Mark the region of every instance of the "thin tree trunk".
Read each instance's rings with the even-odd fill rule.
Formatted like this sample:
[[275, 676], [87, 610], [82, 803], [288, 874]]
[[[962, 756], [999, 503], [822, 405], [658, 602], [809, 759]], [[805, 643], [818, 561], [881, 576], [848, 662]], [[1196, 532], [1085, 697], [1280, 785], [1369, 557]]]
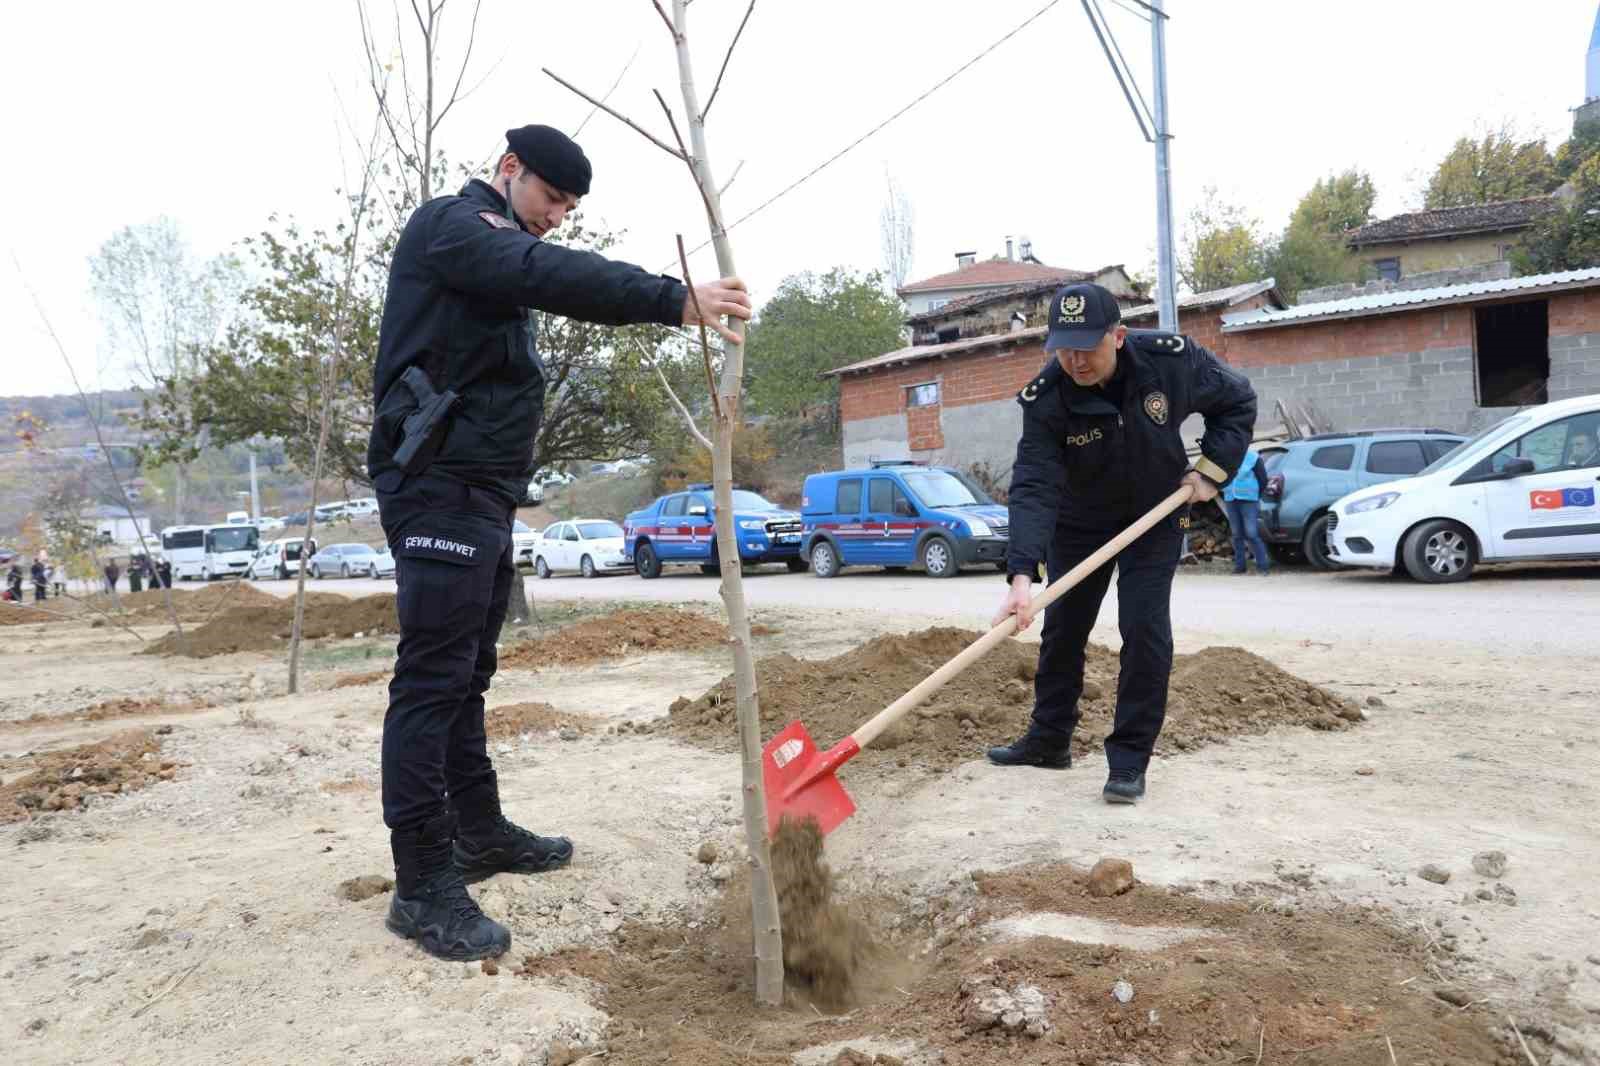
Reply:
[[[743, 591], [739, 547], [734, 526], [732, 495], [732, 443], [739, 422], [743, 371], [743, 324], [735, 318], [731, 325], [741, 336], [740, 343], [724, 345], [724, 363], [720, 387], [720, 411], [714, 425], [712, 470], [716, 508], [715, 524], [721, 572], [721, 594], [727, 611], [735, 665], [736, 706], [741, 748], [743, 812], [750, 862], [757, 1001], [774, 1006], [782, 1003], [784, 975], [781, 926], [767, 834], [767, 805], [763, 785], [759, 704], [748, 614]], [[683, 99], [689, 122], [693, 169], [704, 196], [720, 274], [726, 277], [736, 274], [731, 246], [721, 222], [720, 195], [712, 174], [687, 41], [686, 0], [673, 0], [673, 23]]]
[[302, 540], [295, 598], [295, 607], [291, 633], [288, 675], [288, 694], [297, 694], [305, 601], [305, 583], [311, 555], [310, 546], [314, 530], [318, 491], [326, 444], [330, 429], [332, 381], [335, 363], [331, 357], [324, 365], [321, 385], [322, 402], [319, 414], [319, 434], [313, 462], [310, 498], [307, 508], [305, 533]]

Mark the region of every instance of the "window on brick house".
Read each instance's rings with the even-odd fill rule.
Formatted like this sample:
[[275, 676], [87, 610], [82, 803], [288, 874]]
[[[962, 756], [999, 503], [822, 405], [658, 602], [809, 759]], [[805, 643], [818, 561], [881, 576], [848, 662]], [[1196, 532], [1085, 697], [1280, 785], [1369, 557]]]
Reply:
[[1521, 406], [1548, 402], [1549, 365], [1548, 301], [1536, 300], [1479, 307], [1474, 310], [1474, 358], [1478, 405], [1485, 407]]
[[1390, 281], [1399, 281], [1401, 276], [1400, 258], [1386, 258], [1373, 261], [1373, 266], [1379, 279]]
[[907, 390], [907, 407], [936, 405], [940, 403], [940, 384], [935, 382], [910, 386]]

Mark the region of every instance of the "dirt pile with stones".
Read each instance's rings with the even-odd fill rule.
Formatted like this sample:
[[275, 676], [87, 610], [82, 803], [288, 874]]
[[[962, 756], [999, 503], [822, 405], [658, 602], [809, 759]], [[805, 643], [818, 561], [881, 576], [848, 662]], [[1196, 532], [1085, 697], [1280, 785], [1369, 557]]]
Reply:
[[[937, 626], [907, 634], [881, 636], [835, 658], [811, 662], [783, 654], [759, 659], [757, 668], [763, 737], [770, 737], [792, 720], [802, 720], [822, 749], [849, 734], [982, 635], [975, 631]], [[1291, 725], [1333, 731], [1349, 728], [1363, 718], [1358, 705], [1288, 673], [1244, 649], [1221, 647], [1175, 657], [1166, 721], [1156, 752], [1187, 751], [1234, 737]], [[1031, 715], [1038, 646], [1008, 639], [877, 739], [857, 760], [947, 768], [980, 756], [987, 745], [1022, 735]], [[671, 705], [666, 729], [684, 741], [718, 750], [732, 750], [737, 744], [734, 685], [731, 675], [697, 698], [682, 697]], [[1093, 643], [1088, 650], [1085, 688], [1074, 744], [1075, 755], [1097, 748], [1111, 729], [1119, 665], [1116, 653]]]
[[[649, 652], [698, 651], [724, 644], [728, 638], [727, 626], [703, 614], [671, 607], [627, 608], [573, 623], [550, 635], [516, 644], [500, 652], [499, 667], [529, 668], [578, 665]], [[752, 627], [752, 636], [767, 636], [774, 630], [758, 625]]]
[[[706, 1066], [789, 1066], [810, 1048], [803, 1061], [834, 1064], [959, 1063], [969, 1066], [1044, 1066], [1048, 1064], [1293, 1062], [1300, 1066], [1401, 1062], [1459, 1066], [1507, 1066], [1523, 1060], [1499, 1009], [1478, 990], [1442, 979], [1432, 945], [1397, 929], [1382, 910], [1297, 904], [1288, 911], [1274, 897], [1292, 887], [1240, 885], [1237, 899], [1209, 899], [1191, 891], [1138, 884], [1110, 897], [1092, 894], [1087, 871], [1064, 865], [1039, 865], [983, 875], [932, 898], [872, 900], [871, 913], [898, 926], [902, 944], [930, 950], [919, 965], [851, 1003], [849, 1013], [823, 1016], [820, 1002], [791, 988], [784, 1010], [754, 1009], [747, 885], [730, 881], [717, 916], [696, 928], [629, 923], [619, 931], [615, 950], [577, 949], [524, 959], [517, 974], [542, 981], [593, 980], [612, 1021], [603, 1049], [611, 1066], [690, 1062]], [[1523, 1032], [1547, 1061], [1550, 1036], [1539, 1023], [1523, 1017]]]
[[[268, 603], [228, 607], [207, 622], [184, 632], [182, 640], [174, 630], [141, 650], [143, 654], [178, 655], [201, 658], [246, 651], [276, 650], [291, 638], [294, 615], [294, 600], [268, 596]], [[307, 593], [302, 632], [307, 640], [397, 633], [396, 598], [391, 592], [355, 598], [329, 593]]]
[[0, 822], [24, 821], [42, 812], [79, 810], [89, 796], [133, 791], [173, 777], [181, 764], [160, 757], [160, 740], [152, 731], [141, 729], [119, 733], [98, 742], [27, 757], [32, 769], [0, 785]]
[[79, 710], [62, 713], [35, 713], [23, 718], [0, 723], [0, 731], [26, 729], [45, 724], [59, 724], [69, 722], [94, 722], [125, 718], [196, 713], [216, 706], [210, 699], [197, 698], [170, 702], [164, 698], [123, 696], [101, 701]]
[[485, 709], [485, 730], [489, 739], [505, 739], [525, 734], [534, 734], [560, 731], [567, 734], [588, 732], [593, 727], [593, 720], [559, 711], [546, 702], [522, 702]]

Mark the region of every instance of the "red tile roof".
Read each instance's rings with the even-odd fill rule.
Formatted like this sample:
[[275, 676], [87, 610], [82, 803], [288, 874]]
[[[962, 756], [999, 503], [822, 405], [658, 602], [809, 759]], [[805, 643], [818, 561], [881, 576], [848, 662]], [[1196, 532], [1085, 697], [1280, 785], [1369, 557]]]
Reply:
[[1084, 272], [1030, 262], [997, 258], [981, 262], [947, 273], [907, 284], [898, 290], [901, 295], [923, 291], [1017, 284], [1026, 282], [1065, 279], [1075, 280], [1087, 276]]

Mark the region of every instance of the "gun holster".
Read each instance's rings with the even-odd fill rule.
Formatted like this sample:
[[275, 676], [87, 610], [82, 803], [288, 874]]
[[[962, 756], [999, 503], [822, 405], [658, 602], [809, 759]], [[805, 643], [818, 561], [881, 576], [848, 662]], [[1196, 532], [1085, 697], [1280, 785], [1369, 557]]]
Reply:
[[459, 396], [452, 390], [436, 391], [426, 373], [415, 365], [405, 370], [399, 381], [411, 392], [417, 407], [403, 418], [401, 441], [394, 454], [394, 463], [407, 475], [419, 474], [431, 464], [440, 446], [450, 415], [459, 403]]

